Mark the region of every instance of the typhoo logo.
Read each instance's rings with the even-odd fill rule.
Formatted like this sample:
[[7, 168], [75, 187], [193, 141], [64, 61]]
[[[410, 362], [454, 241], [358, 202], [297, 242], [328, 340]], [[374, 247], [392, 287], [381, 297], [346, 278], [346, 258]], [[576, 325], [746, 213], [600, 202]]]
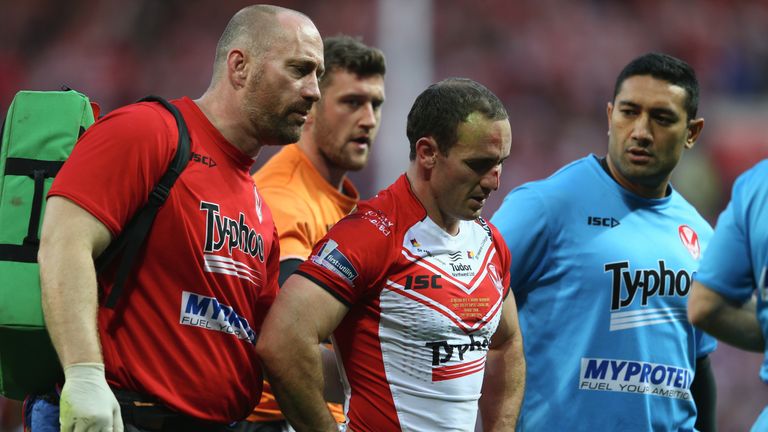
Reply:
[[206, 228], [205, 253], [219, 251], [226, 245], [231, 256], [233, 249], [238, 249], [247, 254], [253, 257], [257, 257], [260, 262], [264, 262], [264, 241], [262, 235], [247, 225], [245, 221], [245, 215], [241, 212], [237, 221], [221, 215], [220, 208], [218, 204], [201, 201], [199, 209], [206, 212]]
[[468, 343], [458, 344], [451, 344], [447, 341], [428, 342], [424, 345], [432, 349], [432, 365], [437, 366], [449, 362], [453, 357], [455, 352], [459, 361], [463, 361], [465, 352], [480, 351], [488, 351], [489, 341], [487, 337], [483, 337], [480, 339], [475, 339], [474, 335], [469, 335], [469, 339]]
[[[691, 285], [691, 275], [685, 270], [675, 271], [667, 268], [664, 260], [658, 260], [659, 269], [641, 269], [630, 271], [630, 263], [626, 261], [605, 264], [604, 269], [612, 274], [612, 290], [611, 311], [616, 311], [630, 306], [639, 294], [641, 299], [641, 305], [646, 306], [650, 298], [656, 296], [687, 296]], [[626, 292], [626, 297], [622, 298], [622, 287]]]
[[[480, 372], [484, 369], [486, 356], [484, 352], [488, 351], [490, 342], [487, 337], [483, 337], [476, 339], [474, 335], [469, 335], [469, 339], [468, 343], [451, 344], [447, 341], [428, 342], [424, 345], [432, 350], [432, 381], [434, 382], [454, 379]], [[482, 352], [482, 355], [471, 360], [465, 361], [465, 354], [477, 351]], [[455, 360], [453, 364], [448, 364], [451, 360]]]

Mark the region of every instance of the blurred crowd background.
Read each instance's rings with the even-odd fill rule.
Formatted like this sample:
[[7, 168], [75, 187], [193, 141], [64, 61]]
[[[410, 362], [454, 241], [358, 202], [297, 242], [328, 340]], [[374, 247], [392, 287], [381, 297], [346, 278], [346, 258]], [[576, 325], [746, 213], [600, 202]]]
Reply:
[[[732, 181], [741, 172], [768, 155], [768, 2], [757, 0], [524, 0], [275, 0], [271, 3], [299, 10], [310, 16], [324, 36], [342, 33], [360, 36], [366, 43], [381, 47], [388, 57], [387, 94], [380, 137], [374, 144], [372, 163], [366, 170], [352, 175], [365, 199], [390, 182], [407, 166], [406, 113], [416, 95], [431, 82], [452, 76], [464, 76], [480, 81], [501, 97], [510, 113], [514, 146], [502, 177], [502, 187], [489, 202], [484, 214], [489, 218], [509, 190], [526, 181], [545, 177], [567, 162], [590, 153], [605, 154], [607, 143], [606, 103], [611, 99], [615, 77], [626, 62], [647, 51], [665, 52], [684, 59], [696, 69], [702, 90], [699, 112], [706, 120], [701, 140], [685, 156], [674, 177], [674, 184], [713, 224], [727, 201]], [[101, 104], [104, 113], [149, 94], [198, 97], [208, 85], [216, 42], [230, 16], [249, 2], [202, 0], [24, 0], [0, 0], [0, 109], [4, 112], [16, 91], [21, 89], [52, 90], [64, 85], [82, 91]], [[756, 374], [762, 357], [721, 345], [712, 358], [719, 389], [719, 421], [721, 431], [746, 431], [768, 401], [768, 392]], [[270, 148], [260, 155], [256, 168], [275, 152]]]

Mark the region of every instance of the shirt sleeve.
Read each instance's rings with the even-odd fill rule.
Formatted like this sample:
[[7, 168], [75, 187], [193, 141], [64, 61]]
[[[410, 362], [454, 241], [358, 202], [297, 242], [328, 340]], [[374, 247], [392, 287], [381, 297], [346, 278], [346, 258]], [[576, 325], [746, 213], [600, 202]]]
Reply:
[[749, 251], [749, 241], [747, 237], [746, 224], [747, 220], [744, 209], [743, 191], [745, 179], [742, 175], [734, 184], [731, 201], [719, 217], [714, 234], [706, 249], [698, 270], [694, 277], [698, 281], [728, 298], [742, 303], [749, 300], [755, 287], [755, 283], [752, 271], [753, 265]]
[[710, 335], [695, 327], [694, 328], [694, 333], [696, 352], [696, 357], [699, 358], [703, 357], [713, 352], [717, 347], [717, 340]]
[[397, 248], [392, 248], [395, 231], [382, 224], [388, 223], [386, 217], [381, 217], [374, 211], [358, 210], [357, 212], [346, 217], [332, 227], [326, 236], [316, 244], [308, 260], [301, 264], [297, 272], [328, 291], [348, 307], [359, 302], [363, 297], [374, 294], [381, 289], [381, 281], [385, 278], [388, 265], [391, 261], [389, 254]]
[[546, 269], [550, 243], [550, 230], [548, 213], [540, 194], [525, 185], [511, 192], [504, 200], [501, 206], [491, 219], [506, 243], [510, 253], [510, 286], [517, 296], [525, 295], [529, 290], [532, 282], [541, 276]]
[[503, 271], [502, 272], [502, 281], [505, 291], [503, 295], [504, 300], [511, 290], [510, 287], [510, 274], [511, 260], [509, 248], [496, 227], [489, 223], [492, 231], [492, 236], [496, 249], [498, 252]]
[[54, 181], [48, 196], [61, 196], [69, 199], [90, 213], [105, 225], [115, 237], [119, 235], [126, 223], [147, 200], [149, 193], [167, 168], [176, 150], [178, 131], [172, 116], [157, 104], [141, 103], [119, 109], [101, 119], [86, 131], [76, 145]]

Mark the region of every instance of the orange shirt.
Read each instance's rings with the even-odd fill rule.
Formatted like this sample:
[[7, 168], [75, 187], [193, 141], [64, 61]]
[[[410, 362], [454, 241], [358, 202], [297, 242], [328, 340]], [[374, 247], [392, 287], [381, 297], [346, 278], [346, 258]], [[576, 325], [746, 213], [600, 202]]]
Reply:
[[[310, 254], [315, 243], [327, 233], [330, 227], [352, 211], [359, 200], [359, 193], [349, 179], [345, 178], [342, 186], [343, 194], [321, 176], [303, 152], [297, 145], [292, 144], [285, 147], [270, 159], [253, 177], [260, 193], [272, 212], [274, 221], [279, 234], [280, 260], [293, 259], [305, 260]], [[247, 420], [253, 422], [275, 421], [284, 419], [268, 383], [265, 380], [261, 400]], [[345, 419], [342, 405], [329, 403], [329, 408], [337, 421], [342, 423]]]

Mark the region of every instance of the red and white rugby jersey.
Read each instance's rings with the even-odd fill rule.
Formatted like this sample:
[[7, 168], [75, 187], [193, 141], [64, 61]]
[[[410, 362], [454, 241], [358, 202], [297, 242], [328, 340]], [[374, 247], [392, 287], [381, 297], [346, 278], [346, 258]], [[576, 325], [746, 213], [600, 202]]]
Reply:
[[322, 286], [351, 309], [334, 334], [335, 349], [342, 359], [347, 393], [346, 410], [350, 429], [355, 431], [426, 430], [473, 430], [476, 417], [489, 342], [498, 325], [503, 300], [507, 293], [510, 259], [506, 246], [494, 228], [481, 220], [461, 221], [459, 235], [451, 236], [433, 222], [411, 191], [405, 174], [370, 201], [362, 203], [357, 211], [334, 226], [325, 238], [316, 245], [310, 258], [297, 272]]

